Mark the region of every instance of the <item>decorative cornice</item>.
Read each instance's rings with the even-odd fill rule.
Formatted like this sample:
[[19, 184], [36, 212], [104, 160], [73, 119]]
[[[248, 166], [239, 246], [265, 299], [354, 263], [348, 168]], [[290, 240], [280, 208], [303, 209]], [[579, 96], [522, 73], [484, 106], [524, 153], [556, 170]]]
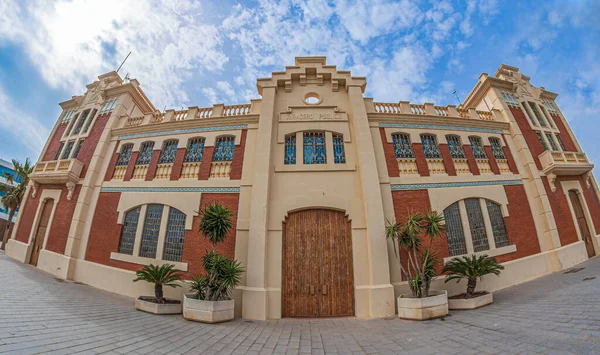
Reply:
[[486, 133], [495, 133], [500, 134], [504, 133], [504, 129], [495, 129], [475, 127], [457, 126], [444, 125], [428, 124], [404, 123], [399, 123], [379, 122], [379, 127], [409, 128], [428, 129], [448, 130], [465, 131], [479, 132]]
[[212, 193], [240, 193], [240, 187], [102, 187], [100, 192], [167, 192], [171, 193], [176, 192], [189, 192]]
[[141, 109], [142, 113], [146, 114], [151, 113], [156, 111], [156, 109], [141, 89], [133, 85], [134, 84], [130, 82], [125, 84], [119, 85], [105, 90], [106, 96], [107, 99], [111, 97], [117, 96], [126, 93], [130, 95], [137, 106]]
[[461, 182], [439, 183], [408, 184], [397, 184], [391, 185], [391, 191], [406, 190], [411, 190], [424, 189], [437, 188], [460, 187], [486, 186], [503, 185], [518, 185], [522, 184], [522, 180], [498, 180], [494, 181], [477, 181]]
[[132, 134], [128, 135], [124, 135], [118, 136], [118, 140], [150, 137], [164, 135], [173, 135], [191, 133], [213, 131], [234, 130], [245, 129], [249, 128], [247, 124], [240, 125], [222, 126], [200, 127], [185, 129], [178, 129], [166, 131], [159, 131], [143, 133]]
[[516, 87], [512, 82], [500, 79], [493, 77], [487, 76], [481, 84], [466, 99], [462, 106], [467, 107], [477, 107], [477, 103], [479, 103], [490, 88], [495, 88], [513, 93]]

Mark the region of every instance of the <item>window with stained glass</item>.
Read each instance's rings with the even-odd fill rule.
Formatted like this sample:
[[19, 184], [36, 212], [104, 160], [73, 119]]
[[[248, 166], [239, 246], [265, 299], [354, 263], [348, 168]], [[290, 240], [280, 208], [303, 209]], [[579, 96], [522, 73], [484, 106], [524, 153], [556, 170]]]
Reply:
[[531, 111], [527, 103], [528, 102], [522, 102], [523, 107], [524, 107], [528, 117], [532, 124], [532, 125], [537, 126], [537, 124]]
[[218, 137], [215, 144], [215, 148], [212, 161], [232, 161], [234, 156], [235, 136], [227, 136], [225, 137]]
[[427, 135], [423, 134], [425, 135], [421, 135], [421, 140], [424, 152], [425, 157], [428, 158], [441, 158], [441, 154], [439, 149], [437, 143], [436, 137], [433, 135]]
[[150, 163], [152, 156], [153, 152], [154, 142], [145, 142], [140, 146], [140, 150], [139, 150], [137, 159], [135, 164], [138, 165], [146, 165]]
[[473, 246], [473, 250], [476, 252], [487, 250], [489, 250], [489, 245], [482, 211], [479, 199], [474, 199], [465, 199], [464, 201], [468, 218], [469, 226], [470, 228]]
[[409, 135], [396, 133], [392, 135], [392, 139], [393, 143], [394, 151], [396, 158], [414, 158], [414, 153]]
[[184, 158], [184, 162], [198, 162], [202, 161], [202, 158], [204, 150], [205, 138], [193, 138], [188, 140], [186, 154]]
[[544, 150], [549, 150], [549, 148], [542, 135], [539, 131], [536, 131], [536, 134]]
[[540, 113], [537, 107], [537, 104], [536, 104], [532, 102], [528, 102], [531, 108], [539, 123], [542, 127], [546, 127], [547, 126], [545, 121], [541, 114]]
[[346, 163], [345, 158], [344, 145], [343, 136], [338, 134], [334, 134], [333, 137], [334, 159], [334, 163]]
[[68, 159], [70, 156], [72, 149], [74, 145], [74, 141], [68, 141], [65, 149], [61, 157], [61, 159]]
[[53, 160], [58, 160], [60, 159], [60, 155], [62, 150], [64, 146], [64, 142], [61, 142], [59, 147], [55, 156], [55, 159]]
[[519, 106], [519, 104], [512, 93], [508, 93], [500, 91], [503, 99], [506, 103], [510, 105]]
[[90, 110], [87, 110], [83, 112], [76, 125], [73, 134], [79, 134], [85, 122], [87, 117], [90, 112]]
[[326, 158], [325, 134], [322, 132], [305, 132], [303, 136], [304, 136], [304, 144], [303, 148], [304, 156], [304, 164], [326, 164]]
[[289, 135], [285, 137], [285, 151], [284, 164], [289, 165], [296, 164], [296, 137], [294, 133], [293, 135]]
[[478, 137], [469, 137], [470, 145], [472, 149], [475, 158], [478, 159], [487, 159], [487, 156], [483, 147], [481, 139]]
[[77, 144], [73, 153], [73, 158], [77, 158], [80, 151], [83, 143], [84, 141], [85, 140], [81, 139], [77, 142]]
[[547, 140], [551, 147], [553, 151], [557, 151], [559, 150], [557, 145], [553, 138], [553, 135], [550, 133], [545, 133]]
[[133, 144], [126, 144], [122, 146], [121, 151], [117, 160], [116, 165], [119, 166], [124, 166], [128, 165], [132, 154]]
[[453, 159], [462, 159], [466, 158], [461, 142], [460, 138], [459, 136], [455, 136], [449, 135], [450, 136], [446, 136], [446, 138], [450, 154]]
[[75, 116], [71, 121], [68, 127], [67, 128], [64, 136], [66, 137], [66, 136], [70, 135], [70, 133], [73, 128], [73, 127], [78, 120], [78, 118], [80, 114], [79, 113], [75, 115]]
[[140, 251], [139, 257], [155, 258], [159, 234], [164, 205], [150, 204], [147, 207], [142, 235]]
[[158, 162], [159, 164], [163, 164], [172, 163], [174, 162], [177, 150], [178, 142], [179, 141], [173, 140], [172, 141], [168, 141], [164, 142]]
[[169, 212], [164, 245], [163, 260], [181, 262], [182, 258], [184, 244], [186, 215], [182, 212], [170, 206]]
[[497, 159], [506, 159], [506, 157], [502, 148], [501, 144], [500, 139], [492, 137], [489, 140], [491, 146], [492, 152], [496, 160]]
[[137, 228], [140, 212], [140, 207], [138, 207], [129, 211], [125, 214], [124, 221], [121, 232], [121, 235], [118, 248], [119, 253], [132, 255], [134, 247]]
[[95, 116], [97, 112], [97, 109], [94, 109], [86, 121], [86, 122], [85, 126], [83, 130], [84, 133], [88, 131], [91, 124], [94, 119]]
[[560, 136], [557, 134], [555, 134], [555, 136], [560, 147], [562, 151], [566, 151], [566, 150], [561, 139], [560, 140]]
[[486, 199], [486, 204], [492, 228], [495, 245], [496, 248], [504, 247], [509, 245], [507, 234], [504, 221], [504, 218], [502, 214], [500, 205]]
[[453, 256], [467, 254], [467, 250], [464, 232], [459, 209], [459, 203], [455, 202], [444, 210], [445, 227], [448, 246], [450, 256]]

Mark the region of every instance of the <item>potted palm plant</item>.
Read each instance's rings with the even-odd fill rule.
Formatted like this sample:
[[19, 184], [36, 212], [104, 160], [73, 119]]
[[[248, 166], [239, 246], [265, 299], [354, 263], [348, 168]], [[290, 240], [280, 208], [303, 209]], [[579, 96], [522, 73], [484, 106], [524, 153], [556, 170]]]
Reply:
[[457, 279], [457, 283], [463, 279], [467, 279], [467, 288], [465, 293], [458, 295], [449, 298], [449, 309], [474, 309], [493, 303], [493, 298], [492, 293], [484, 292], [475, 292], [477, 284], [477, 279], [482, 279], [484, 275], [493, 274], [498, 276], [504, 267], [496, 262], [495, 258], [484, 255], [480, 256], [472, 255], [471, 257], [465, 256], [461, 258], [457, 257], [446, 263], [443, 271], [448, 273], [446, 277], [445, 282]]
[[135, 300], [135, 306], [137, 310], [155, 314], [178, 314], [182, 313], [182, 306], [179, 300], [165, 298], [163, 294], [163, 286], [176, 288], [182, 286], [177, 282], [182, 280], [181, 275], [181, 271], [174, 269], [175, 265], [169, 264], [158, 266], [150, 264], [142, 268], [142, 270], [136, 272], [136, 278], [132, 282], [145, 281], [154, 284], [155, 296], [141, 296]]
[[234, 301], [230, 297], [232, 292], [240, 283], [244, 269], [238, 261], [215, 252], [215, 246], [225, 240], [227, 233], [232, 229], [232, 214], [227, 208], [217, 203], [206, 205], [202, 213], [199, 231], [211, 241], [212, 250], [206, 252], [201, 261], [205, 274], [194, 277], [189, 285], [192, 293], [184, 295], [183, 314], [185, 319], [208, 323], [215, 323], [227, 321], [234, 318]]
[[394, 250], [399, 262], [399, 266], [403, 277], [407, 280], [411, 293], [400, 295], [397, 300], [398, 308], [398, 316], [405, 319], [424, 320], [445, 316], [448, 312], [447, 291], [430, 291], [432, 279], [437, 275], [436, 266], [440, 258], [431, 249], [433, 240], [441, 236], [443, 231], [443, 216], [434, 211], [430, 211], [424, 214], [410, 214], [404, 222], [387, 223], [386, 232], [386, 237], [393, 240]]

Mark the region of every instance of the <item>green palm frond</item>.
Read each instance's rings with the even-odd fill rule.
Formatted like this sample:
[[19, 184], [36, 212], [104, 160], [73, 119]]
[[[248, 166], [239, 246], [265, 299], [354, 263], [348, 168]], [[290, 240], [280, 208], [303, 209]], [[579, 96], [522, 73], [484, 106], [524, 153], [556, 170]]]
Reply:
[[158, 285], [168, 286], [173, 288], [182, 286], [175, 282], [182, 280], [182, 274], [180, 270], [175, 269], [175, 265], [171, 264], [165, 264], [160, 266], [156, 266], [152, 264], [144, 266], [142, 270], [136, 271], [136, 279], [133, 280], [133, 282], [144, 281]]
[[463, 278], [472, 279], [482, 279], [484, 275], [493, 274], [498, 276], [505, 267], [497, 263], [495, 258], [484, 255], [478, 257], [474, 255], [471, 256], [463, 256], [462, 258], [456, 257], [445, 264], [443, 271], [449, 273], [446, 277], [445, 282], [446, 282], [456, 279], [459, 281]]
[[233, 213], [220, 204], [215, 202], [214, 204], [207, 204], [202, 212], [202, 215], [199, 229], [210, 241], [213, 246], [224, 241], [227, 234], [231, 229], [233, 225], [232, 221]]
[[190, 289], [195, 292], [194, 298], [212, 301], [226, 300], [229, 299], [232, 292], [241, 282], [241, 274], [245, 271], [240, 262], [229, 258], [227, 256], [219, 254], [213, 251], [208, 251], [202, 258], [202, 264], [206, 273], [205, 277], [201, 275], [194, 278], [190, 285]]

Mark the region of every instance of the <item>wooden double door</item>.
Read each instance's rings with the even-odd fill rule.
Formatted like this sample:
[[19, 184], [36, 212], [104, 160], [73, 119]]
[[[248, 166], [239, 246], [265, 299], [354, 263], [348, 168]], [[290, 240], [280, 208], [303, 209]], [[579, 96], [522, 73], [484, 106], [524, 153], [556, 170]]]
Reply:
[[351, 225], [344, 212], [325, 209], [311, 209], [290, 213], [283, 227], [282, 313], [283, 317], [313, 317], [346, 316], [354, 315], [354, 292], [352, 250]]
[[595, 254], [594, 248], [590, 232], [588, 225], [581, 202], [580, 197], [576, 190], [569, 190], [569, 197], [571, 201], [580, 233], [585, 244], [587, 253], [590, 258], [594, 256]]
[[50, 199], [44, 202], [42, 208], [40, 217], [36, 232], [34, 236], [33, 245], [30, 261], [30, 265], [37, 266], [40, 251], [42, 248], [47, 229], [49, 228], [49, 222], [51, 214], [54, 204], [54, 200]]

